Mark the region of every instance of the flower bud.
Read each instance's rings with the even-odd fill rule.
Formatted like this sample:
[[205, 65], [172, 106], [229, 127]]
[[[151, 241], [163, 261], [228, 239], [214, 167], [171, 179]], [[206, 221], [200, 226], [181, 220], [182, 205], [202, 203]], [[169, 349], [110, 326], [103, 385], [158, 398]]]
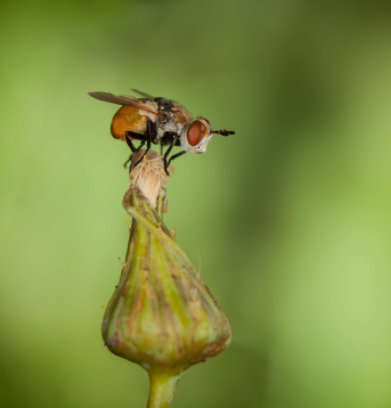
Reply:
[[168, 382], [172, 376], [177, 376], [192, 365], [217, 354], [226, 348], [231, 338], [231, 331], [228, 321], [223, 312], [185, 254], [175, 241], [173, 235], [163, 223], [161, 216], [161, 203], [164, 193], [160, 190], [157, 209], [153, 208], [156, 198], [150, 195], [147, 200], [142, 192], [143, 181], [141, 173], [138, 187], [132, 186], [125, 195], [123, 202], [125, 210], [133, 217], [127, 254], [119, 282], [107, 308], [103, 323], [103, 337], [106, 345], [113, 353], [141, 365], [153, 376], [157, 373], [164, 373]]
[[133, 218], [126, 262], [123, 268], [120, 281], [106, 311], [103, 327], [103, 336], [106, 344], [113, 353], [140, 364], [145, 368], [151, 367], [184, 369], [222, 351], [230, 340], [231, 334], [228, 322], [224, 314], [184, 253], [173, 239], [158, 214], [149, 204], [138, 190], [131, 188], [124, 198], [124, 206]]

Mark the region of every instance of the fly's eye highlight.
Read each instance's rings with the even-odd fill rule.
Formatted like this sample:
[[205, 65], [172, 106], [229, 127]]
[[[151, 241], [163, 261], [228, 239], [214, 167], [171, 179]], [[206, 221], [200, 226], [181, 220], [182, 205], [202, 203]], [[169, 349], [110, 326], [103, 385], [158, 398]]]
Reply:
[[190, 126], [187, 131], [187, 140], [190, 146], [197, 146], [201, 141], [205, 134], [207, 130], [205, 125], [199, 120], [195, 120]]

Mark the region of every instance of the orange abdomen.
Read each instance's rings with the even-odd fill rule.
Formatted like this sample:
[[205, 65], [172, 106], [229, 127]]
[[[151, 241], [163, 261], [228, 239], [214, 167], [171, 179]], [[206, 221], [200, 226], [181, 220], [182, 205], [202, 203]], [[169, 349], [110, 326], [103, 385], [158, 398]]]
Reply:
[[146, 133], [147, 121], [147, 117], [139, 114], [139, 109], [136, 107], [127, 105], [121, 107], [115, 114], [112, 120], [111, 128], [111, 132], [114, 138], [125, 140], [125, 134], [127, 131], [131, 131], [142, 134]]

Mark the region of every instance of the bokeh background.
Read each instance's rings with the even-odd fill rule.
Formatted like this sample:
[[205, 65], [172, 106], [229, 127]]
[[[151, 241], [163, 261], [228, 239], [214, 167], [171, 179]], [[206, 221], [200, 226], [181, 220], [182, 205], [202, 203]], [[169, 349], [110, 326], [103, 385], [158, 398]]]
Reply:
[[229, 349], [220, 356], [189, 370], [180, 382], [173, 407], [379, 408], [391, 406], [391, 52], [391, 11], [388, 2], [371, 1], [241, 0], [204, 0], [6, 1], [0, 5], [0, 193], [0, 406], [5, 407], [145, 407], [149, 382], [142, 369], [108, 353], [99, 333], [104, 308], [119, 278], [130, 222], [120, 203], [129, 183], [122, 165], [129, 153], [125, 145], [110, 138], [109, 124], [116, 107], [88, 98], [87, 91], [100, 90], [126, 94], [131, 86], [180, 101], [192, 111], [209, 117], [216, 127], [236, 129], [238, 135], [228, 138], [215, 137], [205, 155], [186, 155], [175, 163], [176, 171], [167, 187], [169, 196], [168, 225], [177, 228], [178, 239], [223, 307], [232, 324], [234, 339]]

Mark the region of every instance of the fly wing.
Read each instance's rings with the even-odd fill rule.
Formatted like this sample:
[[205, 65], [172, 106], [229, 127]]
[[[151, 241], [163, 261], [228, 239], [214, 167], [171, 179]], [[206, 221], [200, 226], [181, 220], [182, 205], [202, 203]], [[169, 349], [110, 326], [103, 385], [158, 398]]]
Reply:
[[123, 105], [133, 105], [133, 104], [138, 102], [137, 98], [115, 95], [111, 93], [105, 92], [101, 92], [97, 91], [99, 92], [89, 92], [88, 94], [93, 97], [99, 100], [116, 104]]
[[157, 111], [148, 106], [147, 101], [132, 97], [125, 96], [119, 95], [115, 95], [111, 93], [97, 91], [99, 92], [89, 92], [88, 94], [92, 97], [99, 100], [120, 105], [130, 105], [139, 108], [139, 109], [153, 114], [158, 115]]
[[184, 126], [191, 121], [192, 117], [191, 113], [182, 105], [176, 101], [172, 101], [172, 112], [174, 117], [176, 121], [177, 122], [183, 126]]
[[155, 97], [150, 94], [147, 93], [134, 88], [131, 88], [132, 91], [137, 94], [145, 98], [151, 99], [155, 99]]

